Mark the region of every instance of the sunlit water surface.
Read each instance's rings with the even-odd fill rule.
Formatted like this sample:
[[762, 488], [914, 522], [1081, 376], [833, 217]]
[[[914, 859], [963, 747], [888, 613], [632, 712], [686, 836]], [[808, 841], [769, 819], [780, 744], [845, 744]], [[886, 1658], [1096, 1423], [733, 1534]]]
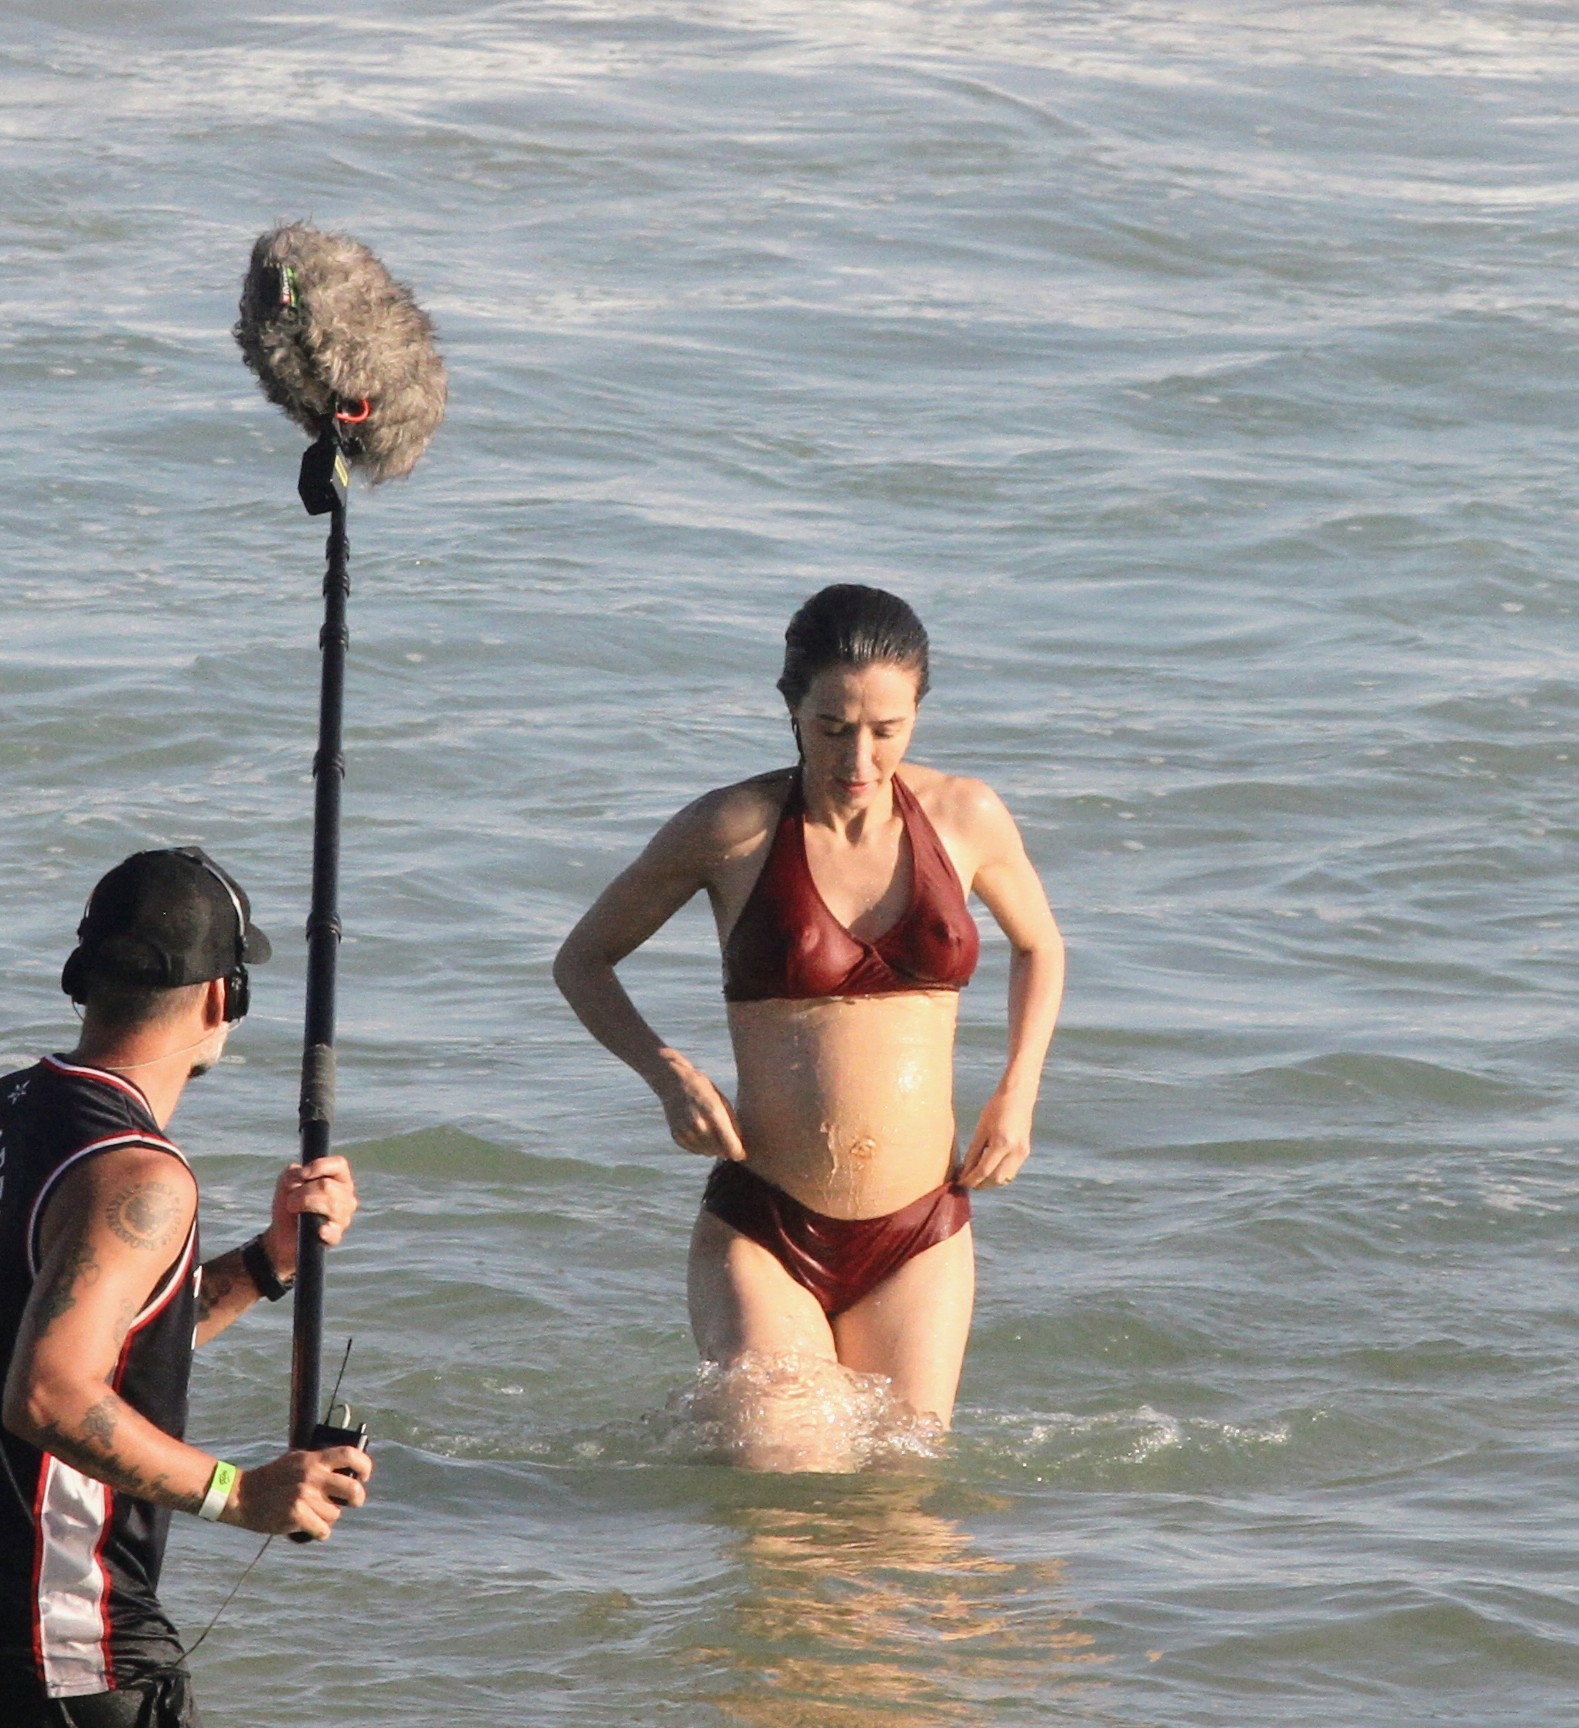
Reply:
[[[1571, 1720], [1579, 1678], [1575, 1545], [1574, 725], [1575, 245], [1579, 235], [1579, 34], [1569, 7], [1540, 4], [903, 3], [422, 0], [263, 12], [225, 0], [14, 0], [0, 26], [5, 544], [3, 1045], [17, 1057], [72, 1037], [56, 978], [87, 884], [134, 845], [201, 840], [244, 878], [278, 950], [233, 1058], [176, 1120], [203, 1173], [208, 1241], [239, 1241], [293, 1135], [322, 534], [295, 503], [296, 433], [257, 396], [226, 334], [250, 239], [278, 217], [309, 216], [373, 243], [437, 316], [454, 380], [451, 418], [411, 483], [354, 500], [340, 1139], [356, 1149], [366, 1211], [332, 1271], [330, 1335], [356, 1337], [347, 1385], [375, 1432], [377, 1499], [324, 1550], [273, 1547], [194, 1661], [210, 1721], [245, 1728], [1015, 1725], [1549, 1725]], [[547, 975], [557, 938], [659, 819], [702, 788], [785, 760], [775, 649], [794, 603], [840, 577], [891, 584], [923, 612], [937, 658], [917, 756], [990, 779], [1017, 812], [1070, 939], [1071, 988], [1026, 1175], [978, 1208], [982, 1292], [956, 1436], [930, 1447], [870, 1384], [846, 1389], [865, 1466], [841, 1476], [748, 1476], [717, 1464], [683, 1312], [683, 1248], [703, 1172], [667, 1145], [652, 1101], [571, 1022]], [[286, 1322], [254, 1317], [200, 1364], [194, 1436], [247, 1462], [283, 1432]], [[729, 1080], [709, 921], [689, 910], [628, 968], [663, 1033]], [[168, 1594], [195, 1633], [256, 1545], [183, 1521]], [[1005, 956], [992, 941], [963, 1009], [960, 1098], [979, 1108], [1001, 1049]]]

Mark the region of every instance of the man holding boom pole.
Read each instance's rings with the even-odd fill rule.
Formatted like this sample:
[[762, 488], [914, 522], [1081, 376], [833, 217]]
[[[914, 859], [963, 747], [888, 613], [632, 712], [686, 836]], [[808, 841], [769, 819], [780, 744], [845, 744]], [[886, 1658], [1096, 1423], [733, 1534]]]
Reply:
[[295, 1274], [299, 1214], [318, 1214], [325, 1244], [339, 1242], [357, 1205], [349, 1165], [337, 1155], [280, 1174], [267, 1227], [244, 1246], [198, 1264], [196, 1178], [165, 1130], [188, 1080], [209, 1071], [247, 1007], [247, 965], [270, 954], [239, 885], [196, 847], [138, 853], [111, 871], [93, 891], [61, 984], [85, 1012], [77, 1050], [0, 1079], [0, 1368], [4, 1373], [0, 1466], [0, 1713], [5, 1728], [191, 1728], [198, 1722], [181, 1645], [155, 1594], [172, 1509], [262, 1532], [328, 1537], [343, 1508], [363, 1504], [372, 1461], [358, 1448], [294, 1452], [242, 1471], [183, 1440], [192, 1345], [212, 1338], [260, 1298], [279, 1299]]

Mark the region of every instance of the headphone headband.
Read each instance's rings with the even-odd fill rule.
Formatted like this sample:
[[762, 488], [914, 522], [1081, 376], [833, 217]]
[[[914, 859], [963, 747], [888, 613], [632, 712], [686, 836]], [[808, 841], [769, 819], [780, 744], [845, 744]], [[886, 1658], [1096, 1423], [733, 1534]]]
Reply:
[[[135, 853], [100, 880], [89, 897], [78, 932], [78, 946], [63, 969], [62, 986], [75, 1000], [82, 1001], [89, 973], [163, 990], [220, 978], [226, 981], [226, 1019], [239, 1020], [246, 1012], [250, 993], [246, 962], [270, 958], [268, 938], [251, 923], [248, 905], [240, 887], [198, 847], [190, 846]], [[205, 878], [217, 884], [230, 911], [224, 912]]]

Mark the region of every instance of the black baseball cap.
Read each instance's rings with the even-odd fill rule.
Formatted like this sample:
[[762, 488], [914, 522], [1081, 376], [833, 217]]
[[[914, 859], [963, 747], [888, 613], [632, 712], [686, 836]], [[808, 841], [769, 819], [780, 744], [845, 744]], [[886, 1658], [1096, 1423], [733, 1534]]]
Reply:
[[95, 888], [78, 927], [78, 946], [63, 966], [62, 989], [76, 1001], [83, 1001], [88, 974], [144, 987], [175, 988], [229, 975], [245, 964], [267, 962], [273, 950], [266, 936], [251, 923], [249, 899], [236, 881], [198, 847], [182, 847], [138, 852], [108, 872]]

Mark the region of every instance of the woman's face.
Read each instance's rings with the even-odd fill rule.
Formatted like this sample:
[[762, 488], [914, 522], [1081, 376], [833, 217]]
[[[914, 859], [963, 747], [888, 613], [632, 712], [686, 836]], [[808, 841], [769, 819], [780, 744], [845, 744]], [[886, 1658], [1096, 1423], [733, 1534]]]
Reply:
[[904, 757], [918, 716], [917, 676], [914, 671], [890, 662], [857, 667], [837, 664], [819, 673], [793, 713], [800, 734], [806, 783], [841, 806], [859, 809], [885, 790]]

